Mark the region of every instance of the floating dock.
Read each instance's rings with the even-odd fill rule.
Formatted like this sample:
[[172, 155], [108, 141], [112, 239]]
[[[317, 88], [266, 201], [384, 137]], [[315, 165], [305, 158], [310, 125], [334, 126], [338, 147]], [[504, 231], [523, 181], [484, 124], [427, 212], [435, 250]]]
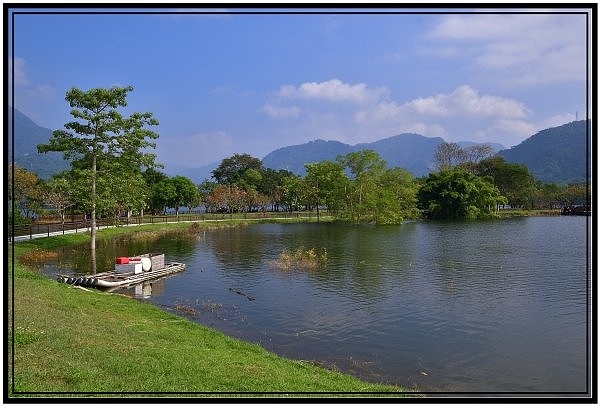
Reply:
[[[104, 289], [131, 286], [147, 281], [164, 277], [176, 273], [184, 271], [186, 266], [184, 263], [175, 262], [164, 264], [164, 254], [145, 254], [138, 257], [118, 257], [115, 270], [90, 275], [78, 276], [57, 275], [58, 282], [70, 284], [78, 286], [99, 288]], [[141, 260], [146, 258], [146, 262]]]

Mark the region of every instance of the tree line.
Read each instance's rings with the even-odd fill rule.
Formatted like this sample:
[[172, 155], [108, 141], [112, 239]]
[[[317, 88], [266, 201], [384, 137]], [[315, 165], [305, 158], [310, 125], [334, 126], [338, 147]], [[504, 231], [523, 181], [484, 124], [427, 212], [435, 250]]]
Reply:
[[61, 151], [71, 164], [71, 168], [54, 176], [49, 181], [42, 181], [35, 174], [17, 166], [10, 169], [9, 184], [9, 199], [17, 207], [9, 219], [15, 223], [23, 222], [52, 208], [64, 220], [67, 211], [89, 214], [90, 220], [125, 215], [163, 214], [170, 208], [178, 214], [181, 207], [213, 213], [325, 210], [339, 220], [355, 223], [395, 224], [407, 219], [424, 217], [440, 219], [469, 219], [491, 217], [502, 207], [535, 208], [556, 208], [572, 204], [589, 203], [590, 190], [587, 184], [556, 185], [537, 182], [525, 165], [507, 162], [486, 145], [463, 148], [453, 143], [442, 143], [436, 148], [431, 174], [417, 179], [404, 168], [390, 167], [376, 152], [369, 150], [354, 152], [329, 160], [305, 164], [307, 174], [300, 176], [285, 170], [276, 170], [264, 167], [261, 160], [246, 154], [236, 154], [223, 160], [212, 173], [212, 178], [197, 185], [185, 176], [168, 176], [162, 172], [155, 154], [149, 152], [158, 136], [147, 128], [159, 123], [150, 113], [136, 113], [124, 118], [118, 110], [127, 105], [126, 98], [132, 87], [110, 89], [95, 89], [85, 92], [75, 88], [67, 92], [66, 99], [73, 109], [71, 113], [75, 120], [66, 124], [64, 130], [56, 130], [47, 144], [37, 146], [40, 152]]

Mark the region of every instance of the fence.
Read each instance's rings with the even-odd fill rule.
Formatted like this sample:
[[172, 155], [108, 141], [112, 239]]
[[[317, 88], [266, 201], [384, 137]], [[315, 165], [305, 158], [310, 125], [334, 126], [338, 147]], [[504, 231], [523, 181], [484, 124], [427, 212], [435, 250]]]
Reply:
[[[317, 211], [305, 212], [260, 212], [225, 214], [210, 213], [194, 214], [166, 215], [135, 217], [125, 217], [105, 219], [97, 219], [96, 224], [97, 229], [118, 226], [125, 226], [147, 224], [174, 223], [181, 222], [208, 221], [221, 221], [233, 219], [246, 220], [256, 220], [279, 219], [287, 220], [301, 218], [317, 218]], [[9, 241], [21, 240], [47, 236], [90, 231], [91, 225], [91, 220], [82, 220], [77, 221], [46, 223], [34, 223], [27, 225], [16, 225], [13, 227], [9, 226], [8, 233]], [[326, 216], [327, 212], [321, 211], [320, 216]]]

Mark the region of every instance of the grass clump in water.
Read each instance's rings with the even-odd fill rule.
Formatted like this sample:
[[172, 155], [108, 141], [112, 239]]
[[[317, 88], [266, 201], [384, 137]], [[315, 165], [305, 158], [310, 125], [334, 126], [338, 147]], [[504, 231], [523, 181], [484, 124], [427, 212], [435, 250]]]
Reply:
[[278, 258], [271, 263], [276, 268], [285, 271], [298, 270], [313, 271], [324, 268], [327, 263], [327, 252], [325, 248], [323, 248], [319, 251], [314, 248], [307, 249], [301, 246], [292, 251], [285, 249], [280, 254]]
[[[33, 271], [19, 259], [34, 249], [50, 250], [87, 240], [85, 235], [51, 237], [10, 245], [8, 260], [8, 310], [10, 314], [7, 334], [10, 341], [8, 355], [7, 398], [60, 397], [62, 393], [72, 397], [122, 396], [127, 397], [148, 397], [158, 393], [170, 396], [226, 396], [240, 392], [242, 396], [304, 396], [322, 395], [326, 397], [350, 393], [359, 396], [402, 396], [410, 391], [397, 386], [364, 382], [352, 376], [301, 362], [281, 358], [259, 346], [238, 340], [188, 320], [198, 309], [183, 303], [175, 314], [166, 312], [156, 306], [126, 297], [94, 290], [84, 290], [50, 280]], [[125, 229], [100, 234], [104, 237], [125, 234]], [[296, 251], [309, 258], [317, 255], [309, 254], [304, 249]], [[211, 303], [206, 305], [217, 312], [219, 305]], [[128, 232], [140, 232], [137, 228]]]
[[35, 250], [28, 251], [24, 253], [19, 257], [19, 261], [25, 265], [32, 268], [39, 268], [45, 263], [53, 260], [57, 260], [59, 255], [57, 251], [51, 251], [43, 249], [33, 249]]

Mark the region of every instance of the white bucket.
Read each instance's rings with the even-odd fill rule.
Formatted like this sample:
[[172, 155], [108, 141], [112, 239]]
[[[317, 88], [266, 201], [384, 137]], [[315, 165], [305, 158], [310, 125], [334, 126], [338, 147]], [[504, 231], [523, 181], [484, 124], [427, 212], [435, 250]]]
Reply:
[[143, 271], [148, 271], [151, 269], [152, 263], [151, 259], [147, 257], [142, 257], [141, 260], [142, 267]]

